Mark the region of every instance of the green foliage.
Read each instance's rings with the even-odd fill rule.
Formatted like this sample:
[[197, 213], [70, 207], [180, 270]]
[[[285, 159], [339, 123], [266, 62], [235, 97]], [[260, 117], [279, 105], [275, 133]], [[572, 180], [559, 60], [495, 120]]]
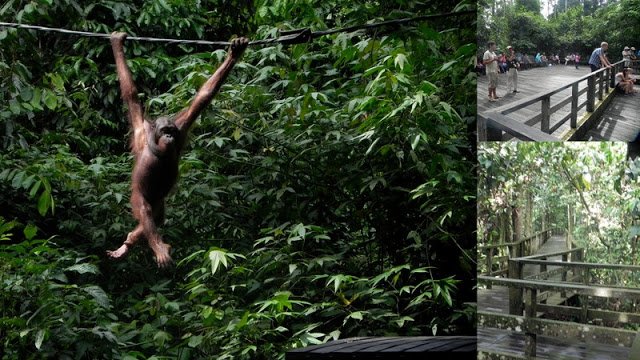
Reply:
[[[512, 207], [519, 208], [522, 215], [526, 210], [525, 188], [531, 195], [533, 209], [530, 220], [534, 232], [542, 230], [545, 225], [568, 229], [569, 219], [568, 210], [572, 209], [573, 230], [571, 234], [575, 246], [587, 248], [585, 261], [597, 263], [624, 264], [638, 264], [638, 246], [637, 237], [640, 233], [638, 205], [639, 188], [638, 177], [638, 161], [630, 161], [625, 166], [626, 145], [618, 143], [506, 143], [486, 144], [479, 150], [478, 224], [479, 242], [483, 244], [494, 244], [500, 241], [500, 229], [511, 225], [500, 218], [511, 215]], [[621, 285], [640, 280], [636, 274], [596, 270], [592, 274], [598, 283]]]
[[620, 59], [623, 46], [632, 46], [640, 35], [640, 16], [639, 12], [640, 0], [625, 0], [613, 2], [573, 1], [556, 2], [548, 19], [542, 16], [539, 0], [517, 1], [512, 4], [496, 1], [487, 1], [479, 15], [479, 28], [487, 31], [479, 31], [478, 42], [480, 48], [485, 48], [487, 41], [494, 40], [501, 49], [510, 44], [523, 53], [534, 54], [538, 52], [563, 55], [576, 52], [582, 55], [583, 59], [590, 54], [603, 41], [607, 41], [610, 47], [609, 54], [610, 59]]
[[[66, 359], [86, 357], [97, 358], [109, 353], [111, 348], [117, 345], [118, 339], [111, 330], [113, 314], [109, 297], [102, 288], [94, 284], [99, 271], [96, 265], [97, 258], [84, 256], [72, 250], [63, 250], [50, 239], [40, 239], [35, 237], [32, 227], [25, 227], [26, 241], [11, 245], [3, 245], [3, 250], [0, 254], [0, 303], [1, 307], [0, 328], [4, 358], [33, 358], [36, 352], [38, 358], [51, 357]], [[11, 234], [5, 233], [16, 223], [6, 223], [0, 217], [0, 229], [2, 240], [11, 240]]]
[[[135, 225], [127, 205], [132, 157], [128, 152], [128, 130], [108, 40], [12, 29], [0, 29], [0, 101], [9, 105], [1, 110], [0, 207], [6, 220], [0, 223], [2, 294], [1, 352], [11, 358], [157, 358], [282, 359], [287, 349], [358, 335], [476, 334], [473, 290], [475, 230], [475, 77], [470, 70], [476, 50], [474, 20], [460, 17], [400, 27], [325, 36], [303, 45], [251, 47], [194, 128], [180, 165], [180, 181], [167, 200], [167, 219], [162, 229], [164, 238], [175, 247], [176, 267], [157, 272], [149, 251], [140, 245], [123, 262], [108, 262], [103, 251], [117, 247]], [[107, 33], [117, 29], [139, 36], [224, 40], [238, 34], [260, 39], [277, 35], [278, 30], [307, 27], [317, 30], [450, 10], [451, 3], [309, 1], [305, 2], [183, 1], [12, 1], [0, 9], [0, 19]], [[226, 50], [126, 41], [126, 53], [149, 117], [180, 111], [224, 58]], [[473, 8], [468, 1], [457, 6], [461, 10]]]

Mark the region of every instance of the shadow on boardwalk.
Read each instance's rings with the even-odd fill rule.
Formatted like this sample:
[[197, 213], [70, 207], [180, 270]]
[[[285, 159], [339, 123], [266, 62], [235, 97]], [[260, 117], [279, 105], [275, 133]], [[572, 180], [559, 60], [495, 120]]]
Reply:
[[597, 126], [588, 132], [586, 140], [594, 141], [613, 140], [629, 142], [635, 141], [640, 131], [640, 86], [636, 85], [635, 88], [639, 93], [632, 95], [616, 95], [612, 102], [608, 107], [606, 112], [600, 119]]

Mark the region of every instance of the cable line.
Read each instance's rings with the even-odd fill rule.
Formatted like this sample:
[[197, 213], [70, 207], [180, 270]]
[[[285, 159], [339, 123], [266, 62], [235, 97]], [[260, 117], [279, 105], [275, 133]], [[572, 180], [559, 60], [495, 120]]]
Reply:
[[[318, 37], [338, 33], [355, 32], [355, 31], [393, 25], [400, 25], [432, 19], [439, 18], [476, 14], [476, 11], [460, 11], [458, 12], [453, 12], [421, 16], [385, 21], [376, 23], [356, 25], [342, 28], [338, 28], [320, 31], [312, 31], [308, 28], [283, 31], [278, 32], [281, 36], [274, 38], [249, 41], [249, 45], [264, 45], [276, 43], [289, 44], [296, 44], [308, 42]], [[0, 27], [8, 27], [12, 28], [34, 30], [48, 32], [55, 32], [86, 37], [106, 38], [110, 38], [110, 34], [71, 30], [59, 28], [55, 28], [33, 25], [5, 22], [0, 22]], [[232, 43], [225, 41], [190, 40], [133, 36], [128, 36], [126, 40], [168, 43], [183, 44], [207, 45], [219, 47], [227, 47]]]

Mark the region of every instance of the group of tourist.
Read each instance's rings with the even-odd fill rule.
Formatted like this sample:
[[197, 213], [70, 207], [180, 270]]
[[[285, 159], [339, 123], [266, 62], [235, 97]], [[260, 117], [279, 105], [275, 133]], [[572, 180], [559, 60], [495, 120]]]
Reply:
[[538, 52], [534, 58], [537, 65], [538, 64], [544, 66], [550, 66], [555, 64], [559, 65], [560, 63], [560, 56], [557, 54], [552, 54], [547, 57], [545, 53], [540, 53]]
[[[516, 56], [515, 49], [511, 46], [507, 47], [508, 54], [496, 55], [496, 46], [495, 42], [491, 41], [487, 44], [488, 49], [484, 52], [481, 63], [477, 63], [476, 69], [480, 68], [485, 71], [489, 81], [488, 90], [488, 99], [491, 103], [496, 101], [501, 97], [497, 97], [498, 73], [508, 73], [507, 88], [507, 94], [513, 89], [513, 93], [518, 93], [517, 87], [518, 71], [521, 66], [521, 60], [529, 60], [527, 55], [521, 56]], [[630, 47], [626, 46], [622, 53], [625, 66], [623, 70], [615, 75], [615, 88], [618, 93], [627, 94], [631, 94], [635, 93], [634, 84], [636, 80], [632, 74], [631, 63], [639, 57], [640, 51], [637, 54], [635, 47]], [[596, 71], [604, 67], [613, 67], [607, 56], [608, 47], [608, 43], [602, 42], [600, 46], [593, 51], [588, 62], [592, 72]], [[546, 57], [544, 53], [537, 53], [534, 59], [535, 63], [543, 65], [560, 64], [560, 58], [557, 54]], [[580, 55], [576, 53], [565, 56], [565, 67], [570, 61], [574, 63], [577, 70], [580, 59]]]
[[637, 60], [638, 56], [640, 56], [640, 49], [637, 54], [636, 51], [635, 47], [628, 48], [630, 47], [626, 46], [625, 47], [622, 53], [623, 58], [625, 62], [625, 67], [630, 67], [632, 61]]
[[[529, 55], [526, 53], [515, 52], [515, 57], [520, 66], [519, 69], [527, 69], [535, 67], [557, 65], [562, 64], [562, 58], [558, 55], [551, 55], [548, 57], [543, 53], [539, 53], [535, 55]], [[506, 53], [496, 50], [495, 52], [498, 57], [498, 72], [501, 74], [508, 73], [510, 68], [509, 61], [510, 50], [508, 48]], [[476, 59], [475, 71], [479, 74], [486, 75], [486, 67], [481, 56]], [[578, 69], [580, 59], [580, 55], [576, 54], [572, 54], [566, 57], [565, 61], [565, 65], [567, 65], [569, 61], [575, 64], [576, 69]]]
[[570, 62], [574, 64], [576, 69], [580, 68], [579, 67], [579, 63], [581, 58], [580, 54], [576, 53], [570, 53], [572, 54], [568, 54], [565, 58], [565, 65], [566, 67], [569, 63]]
[[513, 89], [513, 93], [518, 93], [517, 86], [517, 72], [520, 67], [520, 63], [512, 46], [507, 47], [508, 54], [503, 55], [503, 59], [495, 54], [496, 46], [495, 42], [488, 42], [488, 50], [484, 53], [482, 64], [485, 66], [487, 75], [489, 80], [489, 101], [494, 102], [499, 99], [496, 92], [498, 80], [499, 64], [502, 60], [506, 65], [506, 72], [508, 73], [507, 88], [507, 93]]

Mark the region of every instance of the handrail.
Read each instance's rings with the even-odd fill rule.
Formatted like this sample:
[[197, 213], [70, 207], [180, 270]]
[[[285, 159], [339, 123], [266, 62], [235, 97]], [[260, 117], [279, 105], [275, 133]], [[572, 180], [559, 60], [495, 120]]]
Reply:
[[[498, 108], [479, 117], [478, 126], [478, 137], [480, 141], [495, 140], [501, 140], [503, 131], [521, 140], [530, 141], [559, 141], [563, 140], [550, 134], [570, 119], [570, 129], [577, 129], [577, 117], [578, 109], [586, 105], [587, 111], [592, 114], [595, 110], [595, 95], [597, 91], [599, 101], [603, 99], [603, 88], [609, 89], [613, 87], [615, 73], [624, 66], [624, 59], [613, 64], [613, 68], [603, 68], [583, 76], [569, 83]], [[551, 113], [559, 110], [552, 108], [550, 101], [551, 96], [569, 88], [572, 88], [571, 103], [571, 112], [551, 128], [550, 121]], [[540, 129], [522, 123], [506, 115], [541, 101], [541, 112], [533, 118], [540, 117]], [[587, 91], [587, 100], [579, 106], [578, 102], [579, 94], [585, 90], [579, 91], [578, 83], [588, 80]]]
[[478, 250], [488, 249], [492, 248], [496, 248], [504, 246], [511, 246], [518, 245], [534, 238], [546, 232], [552, 231], [558, 229], [556, 228], [551, 228], [543, 230], [542, 230], [528, 237], [522, 239], [516, 242], [506, 242], [501, 244], [497, 244], [487, 245], [478, 246]]
[[529, 259], [520, 258], [510, 259], [524, 264], [544, 265], [551, 266], [560, 266], [577, 268], [596, 269], [623, 270], [640, 271], [640, 266], [633, 265], [617, 264], [601, 264], [597, 263], [575, 262], [569, 262], [553, 260]]
[[594, 286], [581, 284], [545, 281], [540, 281], [526, 280], [507, 278], [497, 278], [479, 275], [477, 277], [478, 282], [487, 283], [492, 283], [493, 285], [504, 286], [514, 288], [520, 288], [541, 290], [562, 291], [573, 291], [581, 295], [595, 296], [600, 297], [613, 298], [618, 297], [632, 299], [640, 299], [640, 288], [621, 288], [601, 286], [598, 285]]
[[[494, 129], [498, 131], [503, 131], [523, 141], [550, 142], [561, 141], [561, 139], [549, 134], [545, 133], [538, 129], [518, 122], [498, 112], [489, 112], [487, 117], [478, 114], [478, 123], [480, 129]], [[490, 136], [481, 130], [478, 131], [479, 140], [482, 141], [487, 140]]]
[[563, 255], [581, 251], [585, 249], [581, 247], [577, 248], [573, 248], [568, 250], [559, 251], [550, 253], [541, 254], [537, 254], [526, 256], [521, 257], [516, 260], [529, 259], [534, 259], [542, 257], [546, 257]]
[[[502, 329], [524, 333], [525, 337], [524, 348], [524, 354], [527, 359], [536, 357], [537, 335], [576, 339], [592, 342], [601, 342], [606, 344], [630, 347], [634, 346], [636, 335], [636, 331], [624, 330], [592, 325], [587, 323], [591, 311], [588, 307], [586, 297], [591, 296], [609, 298], [615, 298], [636, 300], [640, 298], [640, 288], [623, 288], [552, 281], [537, 281], [507, 278], [495, 278], [481, 275], [477, 277], [478, 282], [486, 284], [488, 289], [491, 285], [504, 286], [509, 287], [509, 315], [484, 311], [478, 311], [478, 326]], [[577, 293], [581, 298], [582, 307], [572, 312], [580, 315], [581, 323], [538, 318], [538, 310], [548, 311], [558, 307], [544, 303], [538, 304], [540, 296], [545, 297], [541, 293], [546, 291], [561, 292], [565, 297], [567, 292]]]
[[[548, 240], [555, 233], [559, 230], [565, 231], [557, 227], [552, 227], [536, 232], [536, 233], [520, 240], [507, 243], [481, 246], [478, 247], [479, 256], [486, 256], [482, 261], [486, 266], [486, 271], [482, 270], [480, 265], [477, 270], [484, 274], [490, 275], [507, 274], [508, 272], [507, 265], [511, 257], [518, 258], [522, 257], [525, 253], [526, 249], [533, 251]], [[500, 249], [503, 249], [509, 254], [505, 255], [500, 255]], [[493, 270], [496, 264], [498, 270]]]

